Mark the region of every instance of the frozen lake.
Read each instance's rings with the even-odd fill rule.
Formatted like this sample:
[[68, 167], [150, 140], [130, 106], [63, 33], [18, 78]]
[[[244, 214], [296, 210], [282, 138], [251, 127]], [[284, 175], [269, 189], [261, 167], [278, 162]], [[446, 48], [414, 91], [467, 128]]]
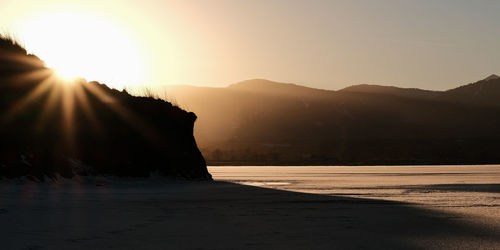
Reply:
[[208, 168], [215, 180], [232, 182], [242, 184], [284, 190], [308, 193], [396, 201], [412, 203], [438, 209], [446, 209], [484, 216], [491, 216], [500, 223], [500, 165], [463, 165], [461, 166], [271, 166], [254, 166], [242, 167], [220, 166]]
[[83, 181], [69, 180], [58, 183], [39, 183], [0, 180], [0, 249], [386, 249], [500, 249], [500, 166], [432, 166], [392, 167], [209, 167], [216, 182], [173, 181], [162, 178], [143, 179], [101, 178]]

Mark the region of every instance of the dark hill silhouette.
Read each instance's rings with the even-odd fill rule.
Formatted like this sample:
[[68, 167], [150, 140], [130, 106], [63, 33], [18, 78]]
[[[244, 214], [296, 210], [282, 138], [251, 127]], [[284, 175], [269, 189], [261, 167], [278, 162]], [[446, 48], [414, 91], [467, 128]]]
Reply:
[[485, 106], [500, 107], [500, 78], [495, 75], [491, 75], [483, 80], [453, 89], [444, 92], [441, 96], [442, 99], [447, 101], [475, 105]]
[[491, 80], [495, 80], [500, 78], [500, 76], [496, 75], [497, 74], [493, 74], [489, 76], [484, 79], [482, 79], [486, 81]]
[[382, 94], [398, 96], [402, 97], [415, 98], [433, 98], [439, 95], [441, 93], [437, 91], [432, 91], [419, 89], [415, 88], [402, 88], [391, 86], [384, 86], [374, 85], [362, 84], [360, 85], [354, 85], [340, 90], [340, 92], [354, 92], [363, 93]]
[[[338, 91], [321, 90], [290, 84], [280, 84], [265, 80], [244, 81], [225, 88], [186, 87], [166, 87], [166, 93], [199, 114], [200, 118], [195, 131], [201, 149], [210, 164], [276, 165], [369, 164], [445, 164], [500, 163], [500, 157], [497, 153], [500, 149], [500, 109], [477, 101], [456, 100], [455, 90], [445, 91], [432, 91], [361, 85]], [[493, 79], [486, 82], [482, 81], [476, 84], [496, 85], [499, 80]], [[491, 88], [489, 96], [500, 95], [500, 91]], [[474, 91], [462, 91], [472, 96]], [[495, 104], [495, 99], [491, 98], [489, 103]]]
[[53, 71], [45, 67], [43, 61], [32, 55], [28, 55], [25, 49], [11, 39], [3, 37], [0, 40], [0, 177], [36, 176], [41, 181], [46, 175], [54, 179], [58, 174], [64, 177], [71, 177], [75, 175], [100, 174], [124, 176], [147, 176], [152, 172], [158, 172], [164, 175], [194, 179], [212, 179], [206, 168], [206, 163], [197, 146], [193, 134], [194, 123], [197, 118], [194, 113], [187, 112], [163, 100], [145, 97], [135, 97], [124, 91], [115, 90], [96, 82], [87, 82], [83, 79], [63, 80], [55, 76]]
[[297, 97], [314, 96], [318, 98], [326, 96], [331, 95], [332, 91], [319, 89], [316, 89], [298, 85], [291, 83], [283, 83], [275, 82], [263, 79], [252, 79], [233, 84], [227, 87], [228, 89], [236, 91], [241, 91], [247, 93], [259, 94], [272, 95], [282, 97]]

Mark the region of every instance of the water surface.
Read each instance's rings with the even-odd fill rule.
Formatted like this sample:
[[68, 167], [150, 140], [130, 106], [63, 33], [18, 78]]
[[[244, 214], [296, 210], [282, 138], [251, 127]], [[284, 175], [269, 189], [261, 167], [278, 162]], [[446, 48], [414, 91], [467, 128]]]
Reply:
[[214, 166], [208, 168], [215, 180], [232, 182], [240, 184], [292, 191], [361, 198], [379, 199], [406, 202], [435, 209], [446, 210], [480, 216], [487, 216], [500, 222], [500, 165], [457, 165], [453, 166]]

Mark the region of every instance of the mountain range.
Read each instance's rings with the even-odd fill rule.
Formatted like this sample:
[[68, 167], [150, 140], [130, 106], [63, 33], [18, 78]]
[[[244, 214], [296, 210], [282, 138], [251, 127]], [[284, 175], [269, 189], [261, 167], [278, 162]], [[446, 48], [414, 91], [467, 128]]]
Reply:
[[165, 98], [174, 99], [180, 106], [196, 113], [199, 118], [195, 128], [195, 134], [201, 150], [210, 165], [323, 165], [394, 164], [476, 164], [500, 162], [500, 76], [492, 75], [482, 80], [445, 91], [434, 91], [411, 88], [371, 85], [355, 85], [336, 91], [311, 88], [295, 84], [274, 82], [262, 79], [254, 79], [233, 84], [223, 88], [186, 86], [164, 86]]

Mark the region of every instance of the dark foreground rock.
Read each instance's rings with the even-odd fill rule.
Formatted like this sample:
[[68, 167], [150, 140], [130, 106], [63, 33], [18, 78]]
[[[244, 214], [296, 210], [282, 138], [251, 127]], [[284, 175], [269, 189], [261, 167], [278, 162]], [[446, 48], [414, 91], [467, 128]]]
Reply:
[[76, 174], [87, 175], [147, 176], [154, 171], [163, 175], [191, 179], [212, 179], [206, 167], [206, 163], [196, 144], [193, 134], [193, 126], [197, 118], [194, 113], [185, 111], [163, 100], [147, 97], [137, 97], [96, 82], [88, 82], [83, 79], [63, 79], [57, 76], [54, 71], [45, 67], [43, 62], [35, 56], [27, 54], [26, 50], [8, 38], [0, 38], [0, 177], [33, 176], [39, 180], [61, 176], [69, 178]]

